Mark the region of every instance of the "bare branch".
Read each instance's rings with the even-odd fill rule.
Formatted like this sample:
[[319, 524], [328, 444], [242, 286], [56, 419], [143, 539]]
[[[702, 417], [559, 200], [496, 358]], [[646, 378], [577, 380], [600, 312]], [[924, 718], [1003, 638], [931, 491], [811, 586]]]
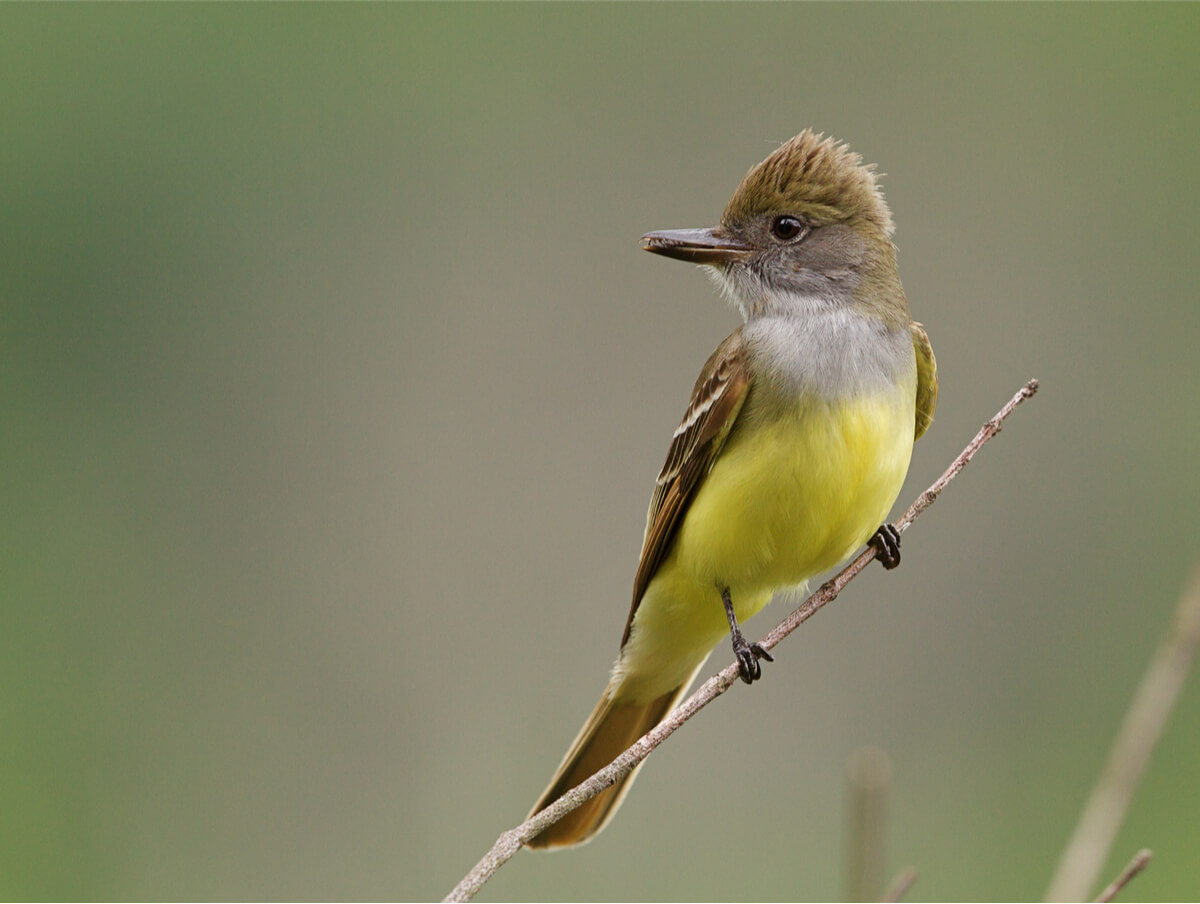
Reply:
[[1141, 849], [1121, 872], [1104, 890], [1095, 900], [1096, 904], [1113, 901], [1116, 895], [1138, 874], [1145, 869], [1153, 857], [1151, 849]]
[[[604, 768], [520, 825], [501, 834], [491, 849], [446, 897], [445, 901], [469, 901], [496, 870], [514, 855], [524, 843], [592, 797], [622, 778], [698, 711], [727, 690], [738, 677], [738, 665], [733, 663], [706, 681], [660, 723]], [[924, 491], [894, 524], [902, 532], [934, 501], [946, 486], [971, 460], [983, 445], [1000, 431], [1002, 423], [1020, 403], [1036, 394], [1038, 382], [1031, 379], [993, 418], [989, 420], [937, 481]], [[772, 648], [820, 609], [837, 597], [841, 590], [876, 557], [876, 549], [868, 547], [835, 576], [811, 595], [760, 642], [766, 649]]]
[[1141, 777], [1162, 734], [1200, 643], [1200, 570], [1198, 566], [1176, 610], [1172, 626], [1158, 648], [1143, 677], [1118, 733], [1105, 768], [1090, 796], [1072, 837], [1061, 858], [1046, 895], [1047, 901], [1075, 901], [1085, 899], [1097, 881]]
[[914, 867], [909, 866], [899, 872], [890, 885], [887, 892], [880, 900], [886, 904], [899, 902], [909, 890], [918, 878], [918, 874]]

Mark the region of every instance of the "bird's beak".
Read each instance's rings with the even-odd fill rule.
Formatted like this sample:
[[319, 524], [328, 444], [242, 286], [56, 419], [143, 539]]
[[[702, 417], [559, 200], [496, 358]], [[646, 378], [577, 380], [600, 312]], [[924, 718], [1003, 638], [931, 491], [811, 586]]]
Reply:
[[752, 252], [752, 247], [725, 234], [718, 228], [667, 230], [648, 233], [642, 237], [642, 249], [672, 258], [704, 265], [717, 265], [747, 258]]

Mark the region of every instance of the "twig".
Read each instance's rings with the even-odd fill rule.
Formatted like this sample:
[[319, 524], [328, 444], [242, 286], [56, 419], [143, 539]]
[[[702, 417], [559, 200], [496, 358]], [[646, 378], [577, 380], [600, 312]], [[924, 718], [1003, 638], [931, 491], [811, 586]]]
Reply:
[[[447, 896], [444, 901], [469, 901], [496, 870], [514, 855], [524, 843], [589, 799], [622, 778], [698, 711], [727, 690], [738, 679], [738, 667], [735, 662], [710, 678], [660, 723], [609, 764], [524, 823], [501, 834], [490, 850]], [[1038, 388], [1038, 380], [1030, 380], [993, 418], [989, 420], [937, 481], [924, 491], [894, 524], [901, 533], [935, 501], [945, 487], [971, 460], [983, 445], [1000, 431], [1002, 423], [1021, 402], [1033, 396]], [[876, 557], [876, 549], [868, 547], [833, 578], [823, 585], [762, 639], [761, 644], [769, 650], [837, 596], [845, 586]]]
[[887, 892], [880, 900], [886, 904], [899, 902], [909, 890], [918, 878], [918, 874], [914, 867], [905, 867], [892, 881]]
[[1118, 733], [1105, 768], [1090, 796], [1072, 837], [1061, 858], [1046, 895], [1048, 901], [1082, 901], [1096, 883], [1128, 808], [1133, 794], [1161, 736], [1200, 643], [1200, 570], [1198, 566], [1176, 610], [1172, 626], [1158, 648], [1143, 677]]
[[1141, 849], [1121, 872], [1104, 890], [1094, 901], [1098, 904], [1113, 901], [1116, 895], [1138, 874], [1145, 869], [1153, 857], [1151, 849]]

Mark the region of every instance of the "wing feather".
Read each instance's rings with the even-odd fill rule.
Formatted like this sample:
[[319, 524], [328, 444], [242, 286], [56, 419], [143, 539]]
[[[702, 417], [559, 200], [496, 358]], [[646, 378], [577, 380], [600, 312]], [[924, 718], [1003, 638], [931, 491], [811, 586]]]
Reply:
[[710, 357], [697, 380], [689, 406], [672, 439], [663, 468], [658, 476], [648, 512], [646, 532], [636, 577], [631, 608], [622, 639], [622, 647], [628, 639], [635, 614], [646, 589], [666, 556], [687, 510], [720, 452], [743, 406], [752, 381], [747, 366], [744, 341], [740, 327], [724, 341]]
[[916, 418], [914, 439], [919, 439], [932, 423], [938, 399], [938, 382], [936, 361], [928, 335], [920, 323], [912, 322], [910, 326], [916, 356], [918, 380], [916, 403]]

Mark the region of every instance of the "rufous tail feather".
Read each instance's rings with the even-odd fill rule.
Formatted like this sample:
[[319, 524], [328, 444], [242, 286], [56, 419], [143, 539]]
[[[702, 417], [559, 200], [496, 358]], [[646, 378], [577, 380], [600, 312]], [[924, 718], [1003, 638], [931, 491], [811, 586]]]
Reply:
[[[546, 790], [530, 812], [532, 816], [607, 765], [643, 735], [657, 725], [675, 706], [691, 682], [690, 676], [680, 687], [644, 703], [614, 702], [610, 687], [590, 715]], [[534, 849], [552, 849], [582, 844], [597, 834], [614, 816], [642, 765], [641, 763], [630, 774], [584, 803], [525, 844]]]

